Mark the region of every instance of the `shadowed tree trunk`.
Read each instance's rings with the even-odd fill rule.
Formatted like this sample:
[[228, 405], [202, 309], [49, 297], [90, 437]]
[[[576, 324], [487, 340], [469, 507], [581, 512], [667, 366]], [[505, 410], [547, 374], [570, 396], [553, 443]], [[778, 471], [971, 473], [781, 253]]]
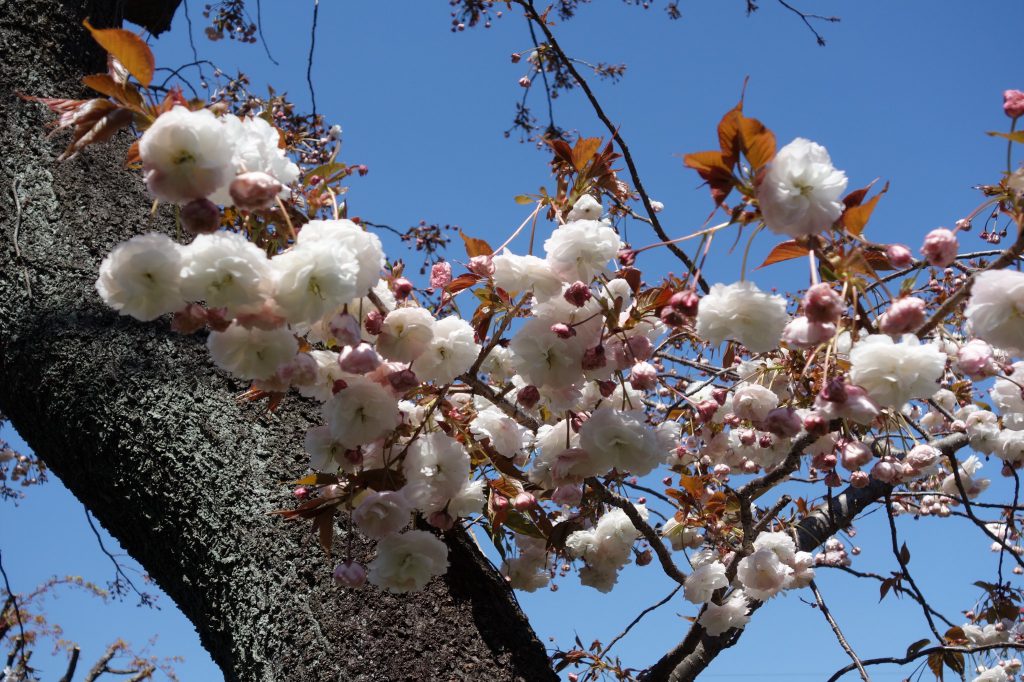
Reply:
[[[139, 17], [159, 32], [178, 1], [104, 0], [0, 0], [0, 232], [0, 406], [32, 448], [167, 592], [197, 628], [202, 641], [229, 680], [555, 680], [543, 650], [504, 582], [463, 533], [449, 533], [451, 569], [419, 595], [394, 596], [375, 589], [348, 591], [332, 586], [331, 566], [307, 524], [289, 524], [266, 512], [288, 505], [287, 482], [303, 472], [302, 434], [318, 420], [315, 407], [294, 397], [273, 417], [233, 399], [245, 386], [218, 373], [209, 362], [202, 335], [185, 338], [170, 332], [167, 320], [142, 325], [103, 307], [93, 287], [100, 259], [119, 241], [147, 230], [174, 230], [171, 212], [148, 213], [150, 202], [138, 176], [122, 169], [128, 136], [58, 166], [54, 160], [63, 145], [45, 138], [44, 124], [52, 117], [42, 106], [16, 99], [16, 92], [51, 97], [83, 97], [78, 78], [104, 69], [103, 57], [80, 24], [87, 14], [96, 25], [113, 25], [120, 16]], [[373, 546], [355, 537], [356, 554], [365, 560]], [[334, 539], [336, 556], [348, 541], [343, 526]]]

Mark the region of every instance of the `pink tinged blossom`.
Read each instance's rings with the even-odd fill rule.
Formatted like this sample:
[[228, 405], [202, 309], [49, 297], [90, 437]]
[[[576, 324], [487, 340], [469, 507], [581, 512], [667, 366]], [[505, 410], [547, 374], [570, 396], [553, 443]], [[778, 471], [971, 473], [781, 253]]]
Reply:
[[382, 364], [382, 359], [378, 353], [369, 344], [361, 343], [354, 347], [347, 347], [342, 350], [339, 359], [339, 365], [344, 372], [352, 374], [366, 374], [373, 371]]
[[898, 335], [914, 331], [925, 323], [925, 302], [921, 299], [910, 295], [893, 301], [890, 307], [877, 321], [879, 330], [887, 334]]
[[95, 285], [97, 291], [106, 304], [120, 313], [144, 321], [151, 321], [167, 313], [175, 312], [184, 308], [187, 299], [183, 294], [180, 272], [183, 264], [187, 259], [186, 251], [164, 234], [148, 233], [133, 237], [114, 248], [102, 261], [98, 278]]
[[841, 460], [843, 467], [851, 471], [856, 471], [870, 462], [873, 458], [873, 454], [870, 448], [864, 443], [860, 441], [851, 441], [842, 446], [841, 452]]
[[779, 150], [757, 188], [757, 199], [765, 223], [773, 232], [795, 238], [817, 234], [829, 229], [843, 212], [841, 197], [847, 186], [845, 173], [834, 168], [826, 148], [803, 138], [798, 138]]
[[758, 384], [743, 384], [737, 388], [733, 396], [733, 413], [741, 419], [746, 420], [759, 424], [778, 406], [778, 396], [769, 389]]
[[365, 326], [367, 333], [376, 336], [381, 334], [383, 330], [383, 325], [384, 317], [378, 310], [372, 310], [367, 313], [365, 321]]
[[791, 348], [812, 348], [831, 339], [836, 334], [836, 326], [832, 323], [811, 322], [807, 317], [801, 316], [795, 318], [789, 322], [783, 331], [781, 341]]
[[235, 206], [240, 209], [250, 211], [255, 211], [268, 208], [274, 204], [277, 197], [285, 187], [276, 178], [264, 172], [254, 171], [240, 174], [230, 183], [229, 193]]
[[452, 280], [452, 265], [444, 260], [433, 265], [431, 269], [430, 280], [430, 287], [433, 289], [444, 289]]
[[215, 232], [220, 227], [220, 210], [217, 205], [207, 199], [203, 198], [194, 200], [181, 207], [180, 214], [180, 219], [185, 230], [192, 234], [205, 234]]
[[780, 407], [772, 410], [768, 413], [763, 422], [763, 428], [768, 431], [776, 435], [787, 438], [795, 437], [800, 431], [802, 427], [802, 421], [794, 409], [786, 407]]
[[827, 283], [819, 283], [809, 288], [805, 294], [802, 303], [804, 314], [810, 322], [819, 323], [836, 323], [847, 308], [839, 294]]
[[902, 269], [907, 268], [913, 264], [913, 258], [912, 253], [909, 248], [901, 244], [891, 244], [886, 247], [886, 256], [890, 264], [893, 268]]
[[552, 492], [551, 499], [553, 503], [562, 506], [576, 506], [581, 502], [583, 490], [582, 484], [564, 484], [559, 486]]
[[855, 488], [865, 488], [870, 482], [870, 477], [867, 472], [861, 471], [856, 471], [851, 473], [849, 478], [851, 486]]
[[600, 345], [585, 350], [581, 362], [581, 368], [585, 371], [589, 371], [599, 369], [603, 367], [607, 364], [607, 360], [604, 347]]
[[444, 573], [448, 566], [448, 548], [443, 542], [429, 532], [417, 530], [411, 530], [399, 535], [391, 535], [380, 541], [377, 547], [377, 556], [369, 565], [368, 582], [395, 593], [405, 593], [422, 589], [431, 578]]
[[340, 586], [351, 588], [357, 588], [361, 587], [365, 584], [367, 577], [366, 569], [361, 564], [350, 561], [346, 561], [337, 565], [333, 573], [333, 577], [336, 583]]
[[145, 181], [150, 192], [158, 199], [174, 203], [186, 203], [195, 199], [205, 198], [227, 182], [234, 173], [231, 145], [224, 135], [220, 121], [208, 110], [191, 111], [181, 106], [177, 106], [160, 115], [140, 139], [139, 150]]
[[1024, 115], [1024, 91], [1009, 89], [1004, 91], [1003, 95], [1004, 99], [1003, 108], [1005, 114], [1009, 117], [1015, 119]]
[[408, 502], [400, 491], [385, 491], [381, 492], [371, 492], [365, 496], [352, 513], [352, 519], [362, 533], [371, 538], [379, 539], [395, 533], [408, 525], [411, 519], [412, 509]]
[[471, 258], [467, 266], [470, 272], [484, 278], [490, 277], [494, 274], [495, 268], [492, 257], [487, 255], [476, 256]]
[[927, 234], [921, 248], [921, 253], [931, 266], [943, 268], [951, 264], [956, 258], [959, 246], [956, 236], [953, 232], [946, 228], [937, 228]]
[[960, 347], [957, 354], [958, 368], [973, 379], [980, 379], [998, 374], [999, 369], [995, 362], [993, 349], [989, 344], [980, 339], [974, 339]]
[[975, 279], [965, 313], [975, 336], [999, 348], [1012, 352], [1024, 351], [1024, 274], [1013, 270], [989, 270], [979, 274]]
[[347, 313], [338, 313], [332, 317], [329, 323], [329, 331], [331, 335], [337, 342], [340, 346], [355, 346], [359, 344], [361, 340], [361, 336], [359, 322], [355, 317]]
[[450, 514], [445, 511], [437, 511], [430, 513], [427, 517], [427, 523], [433, 527], [443, 531], [451, 530], [454, 526], [455, 520]]
[[561, 339], [567, 339], [576, 335], [575, 329], [563, 323], [554, 323], [550, 328], [551, 332]]
[[650, 390], [657, 386], [658, 380], [657, 371], [654, 366], [644, 361], [635, 363], [630, 371], [629, 382], [634, 389], [641, 390]]

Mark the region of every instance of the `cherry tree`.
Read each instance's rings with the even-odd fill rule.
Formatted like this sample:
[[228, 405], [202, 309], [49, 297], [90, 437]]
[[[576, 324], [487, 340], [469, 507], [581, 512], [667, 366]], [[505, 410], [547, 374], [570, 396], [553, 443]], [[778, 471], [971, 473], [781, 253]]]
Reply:
[[[520, 85], [553, 94], [577, 86], [607, 128], [604, 139], [536, 126], [523, 99], [515, 126], [549, 152], [550, 188], [516, 197], [524, 216], [497, 244], [459, 232], [465, 256], [446, 256], [436, 235], [422, 226], [405, 235], [427, 255], [422, 277], [385, 251], [372, 223], [349, 215], [347, 179], [364, 170], [341, 156], [341, 132], [279, 97], [255, 98], [241, 76], [218, 86], [208, 101], [154, 82], [154, 56], [140, 36], [120, 27], [116, 2], [92, 10], [35, 0], [47, 29], [76, 59], [42, 60], [35, 28], [6, 21], [5, 113], [18, 164], [5, 167], [15, 204], [0, 316], [4, 377], [0, 405], [46, 462], [123, 542], [188, 614], [229, 679], [550, 678], [692, 680], [739, 639], [760, 608], [790, 590], [809, 593], [851, 662], [832, 676], [870, 675], [871, 666], [925, 661], [938, 678], [945, 668], [975, 682], [1018, 679], [1020, 589], [1008, 575], [1024, 573], [1018, 527], [1019, 468], [1024, 459], [1024, 400], [1017, 372], [1024, 347], [1024, 276], [1016, 267], [1024, 250], [1024, 173], [1012, 164], [1024, 92], [1005, 91], [1007, 153], [980, 182], [978, 205], [910, 245], [872, 241], [865, 228], [888, 187], [855, 187], [821, 144], [800, 137], [781, 145], [743, 98], [707, 129], [710, 149], [683, 158], [708, 187], [711, 219], [685, 235], [665, 228], [624, 138], [555, 34], [579, 3], [453, 2], [453, 31], [484, 25], [510, 11], [527, 19], [534, 49], [512, 56], [529, 68]], [[670, 596], [693, 617], [679, 644], [653, 662], [621, 662], [600, 645], [544, 653], [509, 592], [545, 590], [555, 578], [610, 592], [630, 561], [661, 571], [677, 585]], [[910, 550], [897, 534], [896, 516], [963, 517], [993, 545], [999, 576], [956, 622], [936, 611], [913, 578]], [[847, 641], [814, 582], [822, 567], [840, 568], [918, 603], [932, 638], [903, 643], [891, 658], [863, 660]], [[808, 266], [805, 286], [782, 295], [758, 287], [745, 260], [739, 281], [709, 282], [705, 265], [739, 235], [773, 245], [762, 267], [800, 258]], [[887, 516], [896, 571], [886, 577], [856, 571], [848, 531], [857, 516], [875, 509]], [[225, 3], [207, 33], [254, 40], [258, 29], [239, 24], [242, 3]], [[47, 120], [71, 137], [56, 166], [42, 130]], [[619, 226], [628, 218], [650, 225], [652, 243], [627, 243]], [[1012, 499], [986, 497], [993, 468], [1014, 481]], [[959, 241], [981, 221], [989, 250], [965, 252]], [[156, 34], [174, 10], [128, 15]], [[670, 273], [644, 265], [656, 249], [670, 252], [678, 263]], [[598, 77], [620, 78], [621, 66], [589, 65]], [[782, 2], [814, 31], [820, 19]], [[492, 544], [497, 566], [485, 559], [473, 540]]]

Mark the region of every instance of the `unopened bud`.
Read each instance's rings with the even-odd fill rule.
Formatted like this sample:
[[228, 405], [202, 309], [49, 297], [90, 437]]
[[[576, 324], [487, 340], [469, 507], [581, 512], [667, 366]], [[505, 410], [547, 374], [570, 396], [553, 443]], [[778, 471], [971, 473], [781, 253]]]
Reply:
[[401, 395], [418, 386], [420, 382], [413, 371], [407, 368], [389, 373], [387, 379], [389, 384], [394, 392]]
[[520, 389], [516, 395], [516, 402], [524, 408], [527, 409], [531, 409], [536, 406], [540, 399], [540, 393], [538, 388], [533, 385], [527, 385]]
[[351, 561], [347, 561], [339, 564], [334, 570], [333, 577], [338, 585], [350, 588], [359, 588], [365, 584], [367, 575], [365, 568], [361, 564]]
[[367, 313], [365, 321], [365, 327], [367, 332], [372, 335], [378, 335], [382, 332], [383, 317], [379, 311], [375, 310], [372, 310]]
[[901, 269], [909, 267], [913, 262], [913, 257], [909, 248], [901, 244], [889, 244], [886, 249], [886, 256], [889, 262], [894, 268]]
[[687, 317], [696, 317], [699, 307], [699, 296], [691, 290], [674, 293], [668, 302], [673, 310]]
[[229, 192], [236, 207], [243, 210], [253, 211], [266, 208], [273, 204], [276, 198], [283, 188], [282, 184], [269, 174], [261, 172], [247, 172], [239, 175], [232, 181], [229, 187]]
[[446, 531], [453, 528], [455, 520], [452, 516], [445, 511], [437, 511], [430, 514], [427, 518], [427, 523], [433, 527]]
[[399, 277], [394, 280], [392, 284], [392, 291], [397, 300], [404, 300], [411, 294], [414, 288], [413, 283], [404, 277]]
[[931, 266], [944, 268], [949, 265], [955, 260], [959, 246], [955, 234], [947, 228], [937, 228], [926, 235], [921, 251]]
[[1003, 92], [1004, 100], [1003, 109], [1005, 114], [1009, 117], [1015, 119], [1024, 115], [1024, 92], [1010, 89]]
[[581, 307], [591, 299], [592, 294], [588, 285], [581, 281], [576, 281], [567, 288], [564, 294], [565, 300], [577, 307]]
[[563, 323], [556, 323], [550, 326], [550, 331], [558, 337], [562, 339], [567, 339], [576, 335], [575, 329], [572, 327]]
[[192, 234], [207, 234], [216, 231], [220, 225], [220, 208], [210, 200], [204, 198], [193, 200], [180, 208], [180, 219], [185, 230]]
[[536, 497], [530, 493], [524, 491], [516, 495], [512, 502], [514, 508], [519, 511], [527, 511], [536, 504]]

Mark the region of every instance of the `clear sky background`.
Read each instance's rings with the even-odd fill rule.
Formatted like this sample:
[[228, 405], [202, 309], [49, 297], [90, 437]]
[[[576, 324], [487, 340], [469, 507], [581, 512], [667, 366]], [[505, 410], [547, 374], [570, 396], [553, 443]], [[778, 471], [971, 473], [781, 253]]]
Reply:
[[[715, 123], [738, 99], [744, 77], [750, 77], [745, 110], [774, 129], [781, 145], [800, 135], [825, 144], [854, 189], [880, 177], [892, 184], [868, 228], [868, 238], [919, 245], [925, 231], [952, 223], [980, 202], [973, 185], [998, 181], [1006, 148], [983, 133], [1008, 127], [1000, 106], [1002, 89], [1024, 86], [1018, 47], [1024, 7], [1019, 1], [885, 0], [803, 0], [798, 7], [843, 17], [840, 24], [816, 24], [829, 45], [821, 49], [799, 19], [771, 0], [754, 16], [746, 19], [742, 0], [683, 0], [681, 21], [669, 21], [659, 3], [648, 12], [615, 0], [597, 0], [555, 31], [569, 55], [589, 61], [629, 64], [620, 84], [594, 83], [600, 99], [631, 147], [649, 192], [666, 205], [662, 221], [674, 237], [699, 229], [711, 205], [695, 173], [682, 167], [681, 154], [716, 147]], [[446, 1], [322, 1], [313, 74], [319, 110], [344, 128], [344, 161], [369, 164], [370, 174], [351, 182], [350, 214], [402, 228], [422, 220], [458, 224], [472, 235], [502, 241], [528, 213], [512, 198], [550, 184], [546, 154], [502, 135], [512, 118], [525, 65], [512, 65], [509, 54], [531, 46], [525, 21], [513, 10], [491, 27], [451, 34]], [[113, 573], [86, 525], [82, 506], [54, 478], [17, 507], [5, 503], [0, 548], [15, 591], [25, 591], [51, 575], [77, 574], [103, 584]], [[820, 614], [801, 601], [812, 597], [805, 589], [777, 598], [758, 612], [737, 647], [722, 654], [701, 679], [823, 679], [848, 662]], [[157, 634], [156, 654], [185, 656], [178, 668], [182, 680], [221, 680], [191, 626], [165, 596], [160, 611], [137, 608], [131, 598], [112, 607], [70, 592], [49, 604], [49, 615], [83, 646], [83, 661], [94, 661], [112, 639], [124, 635], [139, 644]], [[559, 591], [519, 595], [540, 636], [569, 649], [573, 638], [608, 641], [643, 608], [665, 596], [672, 587], [656, 566], [627, 568], [610, 596], [579, 586], [574, 575], [559, 581]], [[995, 558], [984, 539], [959, 520], [899, 520], [900, 531], [913, 551], [910, 569], [933, 604], [955, 622], [979, 595], [971, 582], [995, 577]], [[205, 40], [200, 1], [189, 5], [199, 56], [290, 93], [300, 105], [308, 102], [305, 75], [312, 2], [263, 0], [264, 30], [276, 67], [259, 46]], [[818, 586], [860, 656], [901, 655], [908, 644], [928, 635], [917, 604], [888, 597], [879, 609], [877, 585], [822, 568]], [[626, 663], [641, 669], [681, 639], [696, 609], [679, 597], [642, 622], [616, 649]], [[858, 523], [856, 568], [887, 574], [897, 566], [888, 548], [884, 514], [874, 514]], [[555, 123], [591, 135], [607, 135], [578, 91], [556, 100]], [[155, 43], [159, 65], [174, 67], [192, 60], [184, 14], [180, 10], [171, 33]], [[763, 287], [797, 288], [806, 285], [805, 267], [787, 263], [752, 275]], [[707, 272], [711, 281], [738, 280], [740, 260], [721, 239]], [[632, 224], [628, 234], [636, 247], [656, 240], [642, 224]], [[876, 680], [901, 680], [911, 671], [882, 666], [872, 672]], [[62, 661], [44, 661], [41, 651], [34, 661], [53, 680], [64, 670]], [[639, 264], [651, 273], [676, 266], [660, 256], [648, 256]], [[754, 263], [777, 239], [764, 234], [754, 247]], [[1005, 490], [994, 461], [984, 470], [996, 480], [990, 498]], [[976, 230], [962, 241], [967, 248], [982, 248]], [[536, 115], [544, 112], [539, 88], [532, 97]], [[389, 256], [404, 255], [392, 244]]]

